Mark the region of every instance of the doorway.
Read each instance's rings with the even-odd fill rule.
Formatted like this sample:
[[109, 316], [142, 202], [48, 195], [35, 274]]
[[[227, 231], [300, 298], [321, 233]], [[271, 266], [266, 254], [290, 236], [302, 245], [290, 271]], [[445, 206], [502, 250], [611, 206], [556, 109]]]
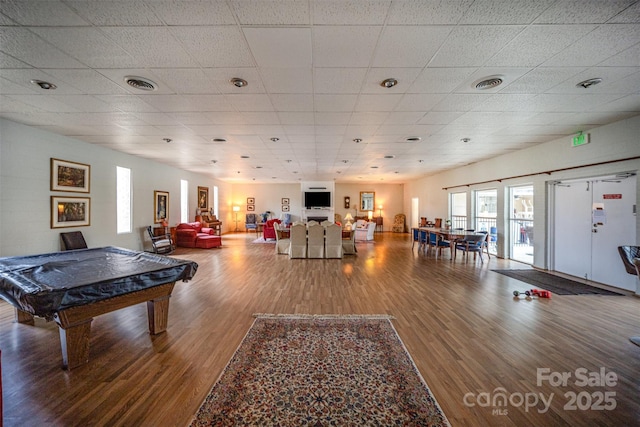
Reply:
[[510, 258], [524, 263], [533, 264], [534, 258], [534, 235], [533, 231], [534, 217], [533, 201], [534, 197], [532, 185], [512, 187], [509, 189], [510, 199], [509, 231]]
[[636, 178], [634, 172], [612, 176], [591, 178], [580, 180], [553, 182], [554, 207], [553, 216], [553, 269], [570, 275], [628, 290], [635, 290], [635, 277], [626, 273], [616, 247], [623, 245], [635, 245], [636, 227], [635, 209], [636, 201]]

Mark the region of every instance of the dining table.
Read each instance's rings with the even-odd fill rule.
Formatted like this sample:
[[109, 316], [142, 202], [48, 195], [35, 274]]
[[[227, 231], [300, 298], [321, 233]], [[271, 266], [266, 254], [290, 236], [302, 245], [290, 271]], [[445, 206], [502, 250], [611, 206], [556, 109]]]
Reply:
[[[419, 227], [418, 229], [421, 231], [426, 231], [428, 235], [428, 233], [432, 233], [437, 234], [439, 239], [445, 240], [450, 242], [450, 253], [451, 259], [455, 260], [456, 256], [456, 243], [459, 241], [464, 240], [464, 238], [468, 236], [480, 234], [479, 232], [465, 230], [459, 229], [443, 228], [431, 227]], [[487, 253], [489, 256], [488, 247], [487, 249]]]

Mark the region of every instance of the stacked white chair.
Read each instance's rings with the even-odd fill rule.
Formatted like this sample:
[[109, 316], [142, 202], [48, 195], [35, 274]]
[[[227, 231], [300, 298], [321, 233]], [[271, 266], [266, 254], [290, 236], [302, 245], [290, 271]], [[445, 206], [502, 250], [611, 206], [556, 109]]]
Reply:
[[291, 241], [291, 238], [282, 238], [282, 231], [279, 223], [274, 223], [274, 228], [276, 235], [276, 254], [288, 254]]
[[329, 224], [325, 229], [325, 258], [342, 258], [342, 228], [335, 224]]
[[290, 229], [290, 235], [289, 258], [306, 258], [307, 254], [307, 232], [306, 228], [304, 224], [293, 224]]
[[309, 225], [307, 231], [308, 235], [307, 256], [309, 258], [324, 258], [324, 233], [325, 229], [321, 225], [316, 223], [316, 224]]

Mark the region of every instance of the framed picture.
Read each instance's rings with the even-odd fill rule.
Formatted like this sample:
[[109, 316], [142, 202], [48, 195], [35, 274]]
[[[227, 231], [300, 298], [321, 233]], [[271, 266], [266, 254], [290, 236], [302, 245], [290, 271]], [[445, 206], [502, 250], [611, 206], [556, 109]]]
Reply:
[[290, 208], [290, 205], [286, 204], [287, 205], [282, 205], [282, 212], [289, 212]]
[[255, 205], [251, 204], [248, 204], [247, 207], [247, 211], [251, 212], [255, 211]]
[[90, 226], [90, 197], [73, 197], [51, 196], [51, 228], [59, 228], [85, 226]]
[[289, 205], [290, 201], [289, 198], [282, 198], [281, 204], [284, 205]]
[[204, 211], [208, 210], [208, 200], [209, 188], [207, 187], [202, 187], [198, 186], [198, 208]]
[[248, 197], [247, 200], [247, 205], [255, 205], [255, 198], [253, 197]]
[[51, 191], [60, 191], [77, 192], [90, 193], [90, 165], [51, 158], [51, 179], [50, 186]]
[[160, 223], [164, 220], [168, 221], [169, 209], [169, 192], [155, 190], [154, 193], [154, 223]]

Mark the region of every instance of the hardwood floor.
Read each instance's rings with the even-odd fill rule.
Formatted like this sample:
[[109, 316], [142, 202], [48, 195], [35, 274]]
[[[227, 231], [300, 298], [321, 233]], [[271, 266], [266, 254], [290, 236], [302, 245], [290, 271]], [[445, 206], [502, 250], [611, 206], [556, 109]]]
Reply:
[[[395, 316], [393, 323], [414, 361], [453, 426], [507, 426], [542, 425], [627, 426], [640, 424], [640, 348], [627, 340], [631, 335], [640, 335], [640, 298], [629, 296], [555, 296], [549, 300], [513, 300], [512, 291], [528, 289], [527, 285], [490, 270], [528, 267], [522, 264], [493, 257], [481, 264], [459, 258], [453, 263], [447, 255], [437, 258], [412, 250], [409, 234], [377, 233], [375, 243], [357, 243], [358, 255], [338, 260], [290, 260], [286, 255], [275, 255], [272, 244], [252, 244], [255, 234], [224, 234], [222, 249], [179, 249], [172, 256], [194, 260], [200, 265], [193, 281], [177, 284], [170, 302], [168, 332], [153, 337], [148, 334], [145, 303], [94, 318], [89, 363], [72, 371], [62, 371], [57, 325], [38, 318], [34, 327], [13, 322], [13, 307], [0, 301], [0, 336], [5, 426], [186, 426], [250, 327], [253, 313], [389, 314]], [[615, 386], [581, 386], [576, 369], [617, 375]], [[538, 368], [548, 368], [553, 380], [556, 373], [570, 372], [567, 384], [537, 383]], [[519, 400], [526, 397], [532, 404], [534, 396], [552, 401], [547, 412], [542, 402], [528, 408]], [[502, 391], [508, 400], [505, 407], [490, 404]], [[590, 410], [591, 403], [609, 407], [615, 403], [614, 410]], [[576, 394], [575, 410], [570, 409], [571, 393]]]

